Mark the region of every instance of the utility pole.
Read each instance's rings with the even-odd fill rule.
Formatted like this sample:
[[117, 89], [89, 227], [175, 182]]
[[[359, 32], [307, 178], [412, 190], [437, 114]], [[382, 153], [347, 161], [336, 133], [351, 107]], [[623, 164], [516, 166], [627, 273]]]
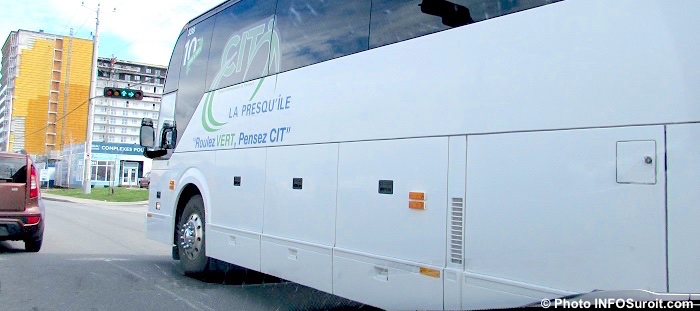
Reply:
[[96, 90], [97, 66], [99, 35], [99, 22], [100, 4], [98, 3], [96, 11], [96, 22], [95, 33], [93, 41], [92, 68], [89, 97], [86, 139], [84, 157], [84, 174], [82, 188], [84, 194], [90, 194], [91, 192], [91, 153], [93, 125], [94, 101]]

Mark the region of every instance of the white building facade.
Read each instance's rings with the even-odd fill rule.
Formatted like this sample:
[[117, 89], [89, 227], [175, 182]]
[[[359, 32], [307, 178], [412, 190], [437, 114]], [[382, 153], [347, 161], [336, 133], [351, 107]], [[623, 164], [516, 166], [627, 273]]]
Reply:
[[94, 113], [93, 141], [97, 142], [131, 144], [139, 144], [139, 130], [142, 118], [158, 119], [161, 99], [167, 67], [106, 58], [98, 58], [98, 74], [96, 94], [101, 96], [105, 87], [112, 87], [139, 90], [143, 92], [143, 99], [141, 100], [99, 97], [95, 100]]
[[[114, 186], [138, 186], [138, 180], [151, 170], [151, 160], [143, 156], [143, 149], [139, 144], [140, 125], [143, 118], [158, 119], [161, 99], [167, 67], [106, 58], [98, 58], [98, 74], [94, 110], [92, 141], [91, 183], [93, 187]], [[66, 146], [61, 154], [61, 160], [56, 167], [56, 185], [66, 187], [79, 187], [82, 183], [83, 174], [84, 142]], [[143, 91], [142, 100], [103, 97], [104, 89], [109, 87]]]

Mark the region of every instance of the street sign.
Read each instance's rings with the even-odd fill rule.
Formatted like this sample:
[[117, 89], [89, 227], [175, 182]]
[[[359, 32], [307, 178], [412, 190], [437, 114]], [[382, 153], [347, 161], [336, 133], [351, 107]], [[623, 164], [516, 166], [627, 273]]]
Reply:
[[49, 170], [47, 169], [44, 169], [40, 170], [40, 181], [43, 182], [48, 182], [49, 180]]

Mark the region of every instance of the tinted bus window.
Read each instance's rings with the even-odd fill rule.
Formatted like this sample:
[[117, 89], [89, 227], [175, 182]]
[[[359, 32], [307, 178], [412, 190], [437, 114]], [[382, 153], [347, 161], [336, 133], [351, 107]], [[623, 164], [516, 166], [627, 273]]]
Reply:
[[370, 48], [381, 46], [456, 27], [467, 25], [472, 23], [555, 2], [560, 0], [427, 0], [413, 0], [405, 1], [383, 0], [373, 0], [370, 33]]
[[[273, 42], [278, 46], [279, 39], [271, 33], [274, 22], [275, 1], [271, 0], [256, 1], [252, 0], [243, 0], [218, 13], [216, 17], [216, 25], [213, 35], [213, 41], [211, 50], [207, 82], [208, 89], [212, 90], [255, 79], [268, 74], [268, 64], [270, 60], [270, 49]], [[277, 72], [273, 66], [272, 71]]]
[[561, 0], [501, 0], [495, 1], [472, 0], [466, 1], [471, 13], [472, 17], [474, 17], [475, 21], [481, 21], [487, 19], [501, 16], [520, 11], [560, 1]]
[[283, 71], [289, 70], [362, 51], [368, 49], [369, 31], [369, 15], [371, 7], [371, 0], [355, 0], [351, 1], [343, 0], [279, 0], [277, 9], [275, 29], [280, 35], [282, 60], [281, 65]]
[[183, 51], [183, 47], [185, 43], [186, 39], [186, 33], [180, 34], [180, 36], [173, 51], [168, 68], [166, 82], [164, 88], [164, 93], [168, 93], [177, 90], [181, 64]]
[[[439, 0], [434, 1], [426, 0], [397, 1], [391, 0], [373, 0], [370, 33], [370, 48], [376, 47], [397, 42], [459, 26], [471, 23], [473, 20], [466, 6], [468, 1], [462, 0], [454, 0], [450, 2]], [[443, 24], [443, 17], [438, 15], [449, 16]], [[450, 23], [450, 18], [455, 21]]]
[[175, 117], [178, 133], [183, 133], [192, 116], [205, 92], [207, 65], [214, 22], [212, 17], [188, 28], [184, 33], [185, 43], [181, 47], [182, 59], [179, 65], [180, 70], [178, 91], [176, 99], [175, 110]]

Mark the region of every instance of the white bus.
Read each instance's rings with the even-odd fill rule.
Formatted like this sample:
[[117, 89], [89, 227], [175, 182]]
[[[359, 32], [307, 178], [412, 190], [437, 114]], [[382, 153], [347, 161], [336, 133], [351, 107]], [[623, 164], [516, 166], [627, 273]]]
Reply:
[[700, 289], [700, 40], [700, 1], [626, 0], [405, 0], [244, 0], [226, 1], [185, 25], [171, 57], [159, 121], [143, 120], [142, 141], [153, 160], [147, 221], [147, 237], [173, 246], [173, 256], [189, 274], [204, 271], [212, 258], [248, 268], [370, 305], [391, 309], [462, 309], [518, 306], [558, 297], [600, 290], [645, 290], [658, 293], [699, 293]]

